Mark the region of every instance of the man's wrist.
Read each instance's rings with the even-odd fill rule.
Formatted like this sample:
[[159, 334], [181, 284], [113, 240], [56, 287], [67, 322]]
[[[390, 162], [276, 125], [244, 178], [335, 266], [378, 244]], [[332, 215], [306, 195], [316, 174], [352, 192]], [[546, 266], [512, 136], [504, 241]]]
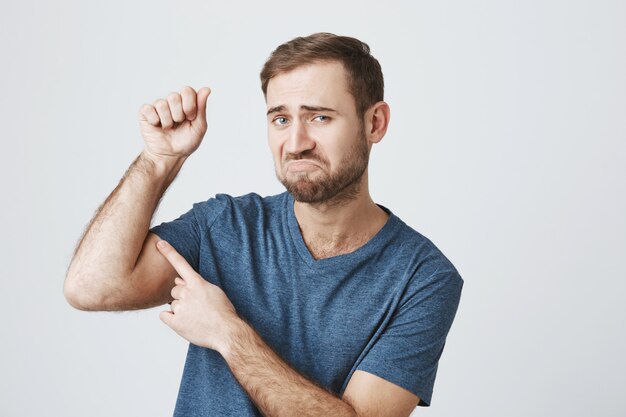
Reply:
[[146, 170], [154, 173], [160, 176], [164, 175], [167, 176], [173, 172], [177, 173], [185, 162], [188, 156], [184, 155], [178, 156], [161, 156], [155, 155], [144, 149], [140, 154], [139, 159]]
[[221, 345], [217, 350], [223, 357], [227, 363], [230, 363], [238, 353], [246, 344], [251, 342], [254, 336], [252, 327], [244, 320], [238, 316], [231, 319], [227, 325], [228, 329]]

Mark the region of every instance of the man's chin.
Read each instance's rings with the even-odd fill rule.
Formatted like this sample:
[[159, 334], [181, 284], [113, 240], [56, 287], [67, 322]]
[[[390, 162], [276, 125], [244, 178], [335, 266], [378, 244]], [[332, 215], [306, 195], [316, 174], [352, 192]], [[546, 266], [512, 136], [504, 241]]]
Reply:
[[324, 201], [324, 193], [317, 184], [304, 180], [300, 180], [295, 182], [282, 182], [285, 187], [295, 200], [302, 203], [318, 203]]

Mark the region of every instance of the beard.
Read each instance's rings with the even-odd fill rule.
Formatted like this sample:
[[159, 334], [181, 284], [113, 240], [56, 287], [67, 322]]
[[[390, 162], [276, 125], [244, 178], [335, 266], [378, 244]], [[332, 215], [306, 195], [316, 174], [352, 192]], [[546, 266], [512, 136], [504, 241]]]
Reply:
[[[336, 205], [352, 200], [358, 196], [363, 175], [368, 165], [369, 150], [362, 126], [358, 134], [359, 139], [340, 162], [338, 169], [334, 172], [312, 173], [319, 177], [315, 179], [311, 179], [308, 172], [300, 172], [294, 175], [296, 179], [288, 179], [285, 173], [280, 173], [276, 169], [276, 174], [278, 179], [297, 202], [318, 204], [320, 203]], [[283, 159], [284, 163], [293, 160], [309, 160], [317, 163], [322, 167], [329, 167], [329, 161], [325, 158], [310, 151], [306, 151], [298, 154], [289, 154]]]

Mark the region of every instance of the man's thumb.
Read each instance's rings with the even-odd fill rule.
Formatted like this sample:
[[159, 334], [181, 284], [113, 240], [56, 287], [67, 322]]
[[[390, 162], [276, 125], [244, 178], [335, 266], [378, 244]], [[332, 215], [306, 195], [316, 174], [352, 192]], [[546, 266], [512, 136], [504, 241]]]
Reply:
[[161, 311], [159, 315], [160, 320], [163, 322], [171, 328], [172, 328], [172, 322], [174, 318], [174, 315], [172, 311], [167, 310], [165, 311]]

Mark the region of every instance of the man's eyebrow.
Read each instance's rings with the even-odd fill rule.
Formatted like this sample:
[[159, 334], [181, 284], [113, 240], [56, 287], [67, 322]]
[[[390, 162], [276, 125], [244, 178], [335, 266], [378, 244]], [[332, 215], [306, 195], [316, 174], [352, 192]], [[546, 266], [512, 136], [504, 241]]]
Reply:
[[284, 110], [284, 106], [282, 105], [278, 105], [280, 106], [273, 107], [268, 110], [267, 113], [268, 116], [273, 113], [275, 113], [280, 112]]
[[337, 110], [331, 108], [320, 106], [311, 106], [303, 105], [299, 108], [309, 111], [320, 112], [329, 112], [338, 113]]
[[[338, 111], [334, 109], [326, 107], [320, 106], [315, 106], [304, 105], [300, 106], [301, 111], [302, 110], [318, 112], [329, 112], [338, 113]], [[268, 117], [271, 114], [280, 112], [285, 110], [285, 106], [284, 105], [281, 105], [270, 108], [267, 112]]]

